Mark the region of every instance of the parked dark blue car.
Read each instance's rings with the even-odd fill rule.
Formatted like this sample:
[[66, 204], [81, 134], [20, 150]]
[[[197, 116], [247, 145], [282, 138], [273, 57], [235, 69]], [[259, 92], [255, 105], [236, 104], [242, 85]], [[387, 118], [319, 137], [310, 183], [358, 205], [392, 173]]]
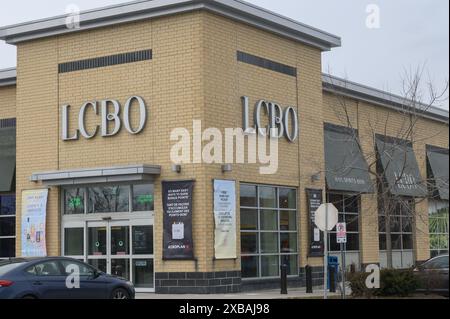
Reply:
[[[0, 299], [134, 299], [135, 295], [135, 290], [131, 282], [124, 279], [113, 276], [103, 273], [89, 265], [74, 259], [62, 257], [48, 257], [44, 258], [18, 258], [0, 261]], [[79, 278], [79, 288], [75, 286], [78, 281], [74, 277]], [[73, 269], [77, 269], [74, 274]]]

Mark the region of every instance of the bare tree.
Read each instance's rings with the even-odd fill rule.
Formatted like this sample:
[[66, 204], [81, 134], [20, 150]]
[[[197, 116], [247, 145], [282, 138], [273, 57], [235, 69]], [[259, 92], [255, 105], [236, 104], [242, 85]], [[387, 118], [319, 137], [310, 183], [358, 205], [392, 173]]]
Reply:
[[[388, 112], [384, 110], [364, 122], [365, 137], [370, 136], [372, 145], [370, 151], [363, 147], [359, 134], [361, 130], [359, 120], [354, 120], [355, 115], [351, 104], [358, 106], [359, 102], [347, 97], [345, 93], [346, 89], [350, 89], [352, 83], [344, 79], [340, 79], [330, 76], [327, 81], [331, 86], [336, 103], [332, 106], [337, 118], [341, 121], [340, 125], [353, 129], [353, 134], [349, 138], [358, 145], [368, 165], [368, 172], [371, 178], [374, 188], [377, 192], [377, 208], [370, 210], [378, 213], [378, 218], [382, 221], [381, 226], [385, 232], [386, 238], [387, 268], [393, 268], [393, 250], [394, 244], [391, 229], [400, 227], [397, 223], [401, 214], [405, 220], [410, 220], [412, 229], [413, 237], [417, 228], [413, 226], [418, 222], [417, 218], [422, 218], [422, 214], [417, 214], [415, 206], [422, 200], [418, 198], [401, 196], [393, 192], [392, 180], [388, 181], [386, 177], [386, 166], [395, 165], [402, 167], [401, 171], [396, 175], [394, 183], [397, 187], [416, 188], [426, 191], [435, 185], [433, 180], [416, 180], [407, 173], [412, 167], [407, 155], [409, 149], [417, 143], [430, 140], [448, 130], [448, 121], [439, 132], [429, 130], [426, 136], [417, 134], [418, 122], [430, 109], [440, 105], [448, 99], [448, 80], [442, 89], [438, 90], [431, 80], [424, 81], [425, 66], [421, 66], [413, 70], [404, 70], [402, 77], [403, 92], [401, 96], [396, 96], [395, 101], [390, 101], [397, 107], [392, 111]], [[405, 154], [399, 161], [399, 157], [389, 160], [389, 153]], [[391, 137], [388, 143], [380, 143], [379, 136]], [[428, 93], [424, 94], [422, 87], [426, 87]], [[382, 160], [379, 154], [388, 154]], [[386, 99], [393, 96], [386, 93]], [[391, 117], [396, 113], [395, 120]], [[342, 169], [350, 169], [349, 166]]]

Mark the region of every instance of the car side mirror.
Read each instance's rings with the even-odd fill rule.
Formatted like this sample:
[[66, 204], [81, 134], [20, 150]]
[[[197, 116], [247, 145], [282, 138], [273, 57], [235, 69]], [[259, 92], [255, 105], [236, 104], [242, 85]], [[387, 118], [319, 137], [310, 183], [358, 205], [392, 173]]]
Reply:
[[93, 279], [98, 279], [96, 278], [100, 277], [101, 273], [97, 270], [94, 270], [92, 276]]

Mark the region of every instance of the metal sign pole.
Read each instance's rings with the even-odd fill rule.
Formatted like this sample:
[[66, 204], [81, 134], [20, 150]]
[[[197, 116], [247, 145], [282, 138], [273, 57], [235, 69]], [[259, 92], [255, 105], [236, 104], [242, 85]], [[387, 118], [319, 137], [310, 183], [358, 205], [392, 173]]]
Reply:
[[328, 267], [328, 242], [327, 244], [328, 238], [328, 204], [326, 207], [325, 221], [324, 240], [324, 299], [327, 299], [327, 285], [328, 279], [327, 281]]
[[346, 241], [343, 245], [343, 249], [342, 264], [342, 273], [343, 291], [343, 299], [346, 299]]

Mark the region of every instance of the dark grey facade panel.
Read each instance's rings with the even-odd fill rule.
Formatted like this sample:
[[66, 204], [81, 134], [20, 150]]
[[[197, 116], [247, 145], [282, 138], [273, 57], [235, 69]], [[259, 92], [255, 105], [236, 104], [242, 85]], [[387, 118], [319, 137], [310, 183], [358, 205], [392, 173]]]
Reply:
[[368, 165], [359, 146], [358, 140], [358, 135], [357, 131], [350, 128], [325, 123], [324, 128], [324, 137], [326, 174], [326, 180], [328, 189], [336, 191], [363, 193], [373, 193], [374, 189], [372, 181], [370, 177]]
[[152, 50], [144, 50], [140, 51], [126, 53], [109, 56], [100, 57], [89, 59], [77, 61], [62, 63], [58, 65], [58, 69], [59, 73], [65, 73], [98, 68], [129, 63], [144, 61], [152, 59]]
[[12, 191], [12, 185], [14, 185], [14, 181], [16, 161], [16, 129], [14, 125], [10, 127], [6, 127], [0, 128], [0, 192], [8, 192]]
[[395, 196], [416, 197], [427, 197], [427, 189], [423, 179], [422, 178], [414, 151], [411, 142], [402, 139], [384, 136], [380, 135], [376, 135], [376, 148], [386, 182], [390, 193]]
[[264, 68], [276, 72], [295, 77], [297, 77], [297, 68], [283, 64], [267, 59], [246, 53], [237, 50], [237, 61]]
[[14, 118], [10, 118], [12, 119], [0, 119], [0, 129], [3, 128], [17, 127], [16, 126], [16, 119]]
[[436, 191], [440, 199], [449, 200], [449, 149], [442, 149], [432, 146], [427, 146], [427, 157], [428, 163], [431, 169], [431, 176], [429, 176], [433, 185], [433, 194]]

